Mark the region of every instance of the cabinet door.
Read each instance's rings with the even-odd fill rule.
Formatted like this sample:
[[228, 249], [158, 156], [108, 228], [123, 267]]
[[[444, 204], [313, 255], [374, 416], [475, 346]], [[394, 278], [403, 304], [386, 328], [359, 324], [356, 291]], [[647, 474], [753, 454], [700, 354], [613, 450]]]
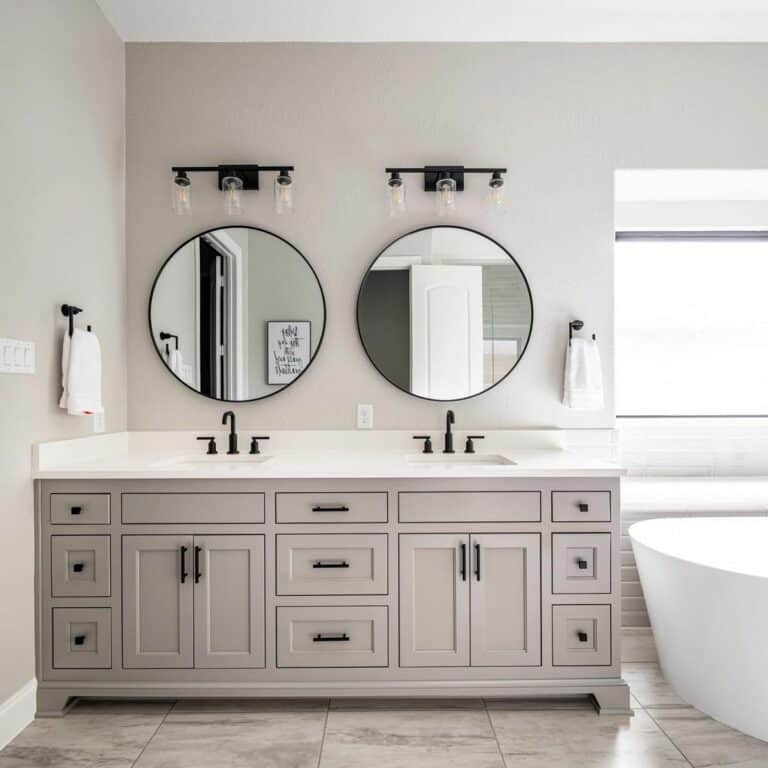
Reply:
[[260, 535], [210, 535], [195, 537], [193, 563], [194, 580], [195, 646], [195, 667], [200, 668], [259, 668], [265, 666], [264, 551], [264, 537]]
[[469, 596], [468, 551], [469, 537], [465, 534], [406, 534], [400, 536], [400, 665], [404, 667], [422, 667], [469, 666]]
[[540, 545], [540, 536], [536, 534], [478, 534], [471, 537], [472, 564], [471, 579], [471, 662], [473, 666], [535, 666], [541, 664]]
[[191, 668], [193, 664], [193, 616], [192, 537], [171, 535], [123, 536], [123, 666], [127, 668]]

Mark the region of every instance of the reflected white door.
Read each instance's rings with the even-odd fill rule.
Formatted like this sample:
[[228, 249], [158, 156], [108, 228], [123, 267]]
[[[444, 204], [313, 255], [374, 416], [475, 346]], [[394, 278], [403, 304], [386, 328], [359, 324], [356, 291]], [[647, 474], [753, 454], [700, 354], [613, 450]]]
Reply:
[[477, 266], [413, 265], [410, 271], [411, 334], [411, 391], [420, 396], [438, 399], [457, 399], [482, 391], [483, 384], [482, 268]]

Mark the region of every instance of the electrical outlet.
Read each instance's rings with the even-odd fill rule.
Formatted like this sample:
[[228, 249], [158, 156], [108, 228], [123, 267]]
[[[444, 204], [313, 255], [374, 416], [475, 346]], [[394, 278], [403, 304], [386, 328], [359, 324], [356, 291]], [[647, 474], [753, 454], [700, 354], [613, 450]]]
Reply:
[[369, 404], [357, 404], [357, 429], [373, 429], [373, 405]]
[[100, 413], [93, 413], [93, 433], [101, 433], [105, 432], [105, 414], [103, 411]]

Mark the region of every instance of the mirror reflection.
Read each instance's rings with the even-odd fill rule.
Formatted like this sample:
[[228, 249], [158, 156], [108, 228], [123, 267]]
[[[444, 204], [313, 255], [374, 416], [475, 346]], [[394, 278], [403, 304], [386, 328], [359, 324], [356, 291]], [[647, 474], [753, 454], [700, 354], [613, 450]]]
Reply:
[[318, 278], [306, 258], [287, 241], [266, 231], [248, 227], [227, 227], [202, 233], [184, 244], [171, 255], [158, 273], [150, 299], [150, 331], [157, 351], [167, 368], [182, 382], [199, 393], [218, 400], [243, 401], [258, 399], [274, 394], [295, 381], [310, 365], [322, 339], [325, 322], [325, 302]]
[[386, 248], [372, 264], [360, 288], [357, 310], [359, 333], [367, 354], [380, 373], [400, 389], [423, 398], [439, 400], [454, 400], [474, 396], [497, 384], [515, 367], [527, 347], [532, 324], [532, 299], [526, 278], [514, 258], [495, 241], [479, 233], [461, 227], [428, 227], [406, 235]]

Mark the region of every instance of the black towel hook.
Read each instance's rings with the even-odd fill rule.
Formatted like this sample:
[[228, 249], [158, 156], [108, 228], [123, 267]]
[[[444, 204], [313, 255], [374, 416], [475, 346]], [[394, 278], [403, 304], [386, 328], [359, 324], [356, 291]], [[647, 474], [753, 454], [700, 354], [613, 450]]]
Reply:
[[74, 316], [82, 312], [82, 309], [73, 305], [67, 304], [63, 304], [61, 307], [61, 311], [64, 316], [68, 318], [68, 334], [70, 338], [73, 336], [74, 326]]
[[571, 346], [573, 335], [573, 331], [581, 331], [584, 325], [583, 321], [579, 320], [574, 320], [569, 322], [569, 346]]

